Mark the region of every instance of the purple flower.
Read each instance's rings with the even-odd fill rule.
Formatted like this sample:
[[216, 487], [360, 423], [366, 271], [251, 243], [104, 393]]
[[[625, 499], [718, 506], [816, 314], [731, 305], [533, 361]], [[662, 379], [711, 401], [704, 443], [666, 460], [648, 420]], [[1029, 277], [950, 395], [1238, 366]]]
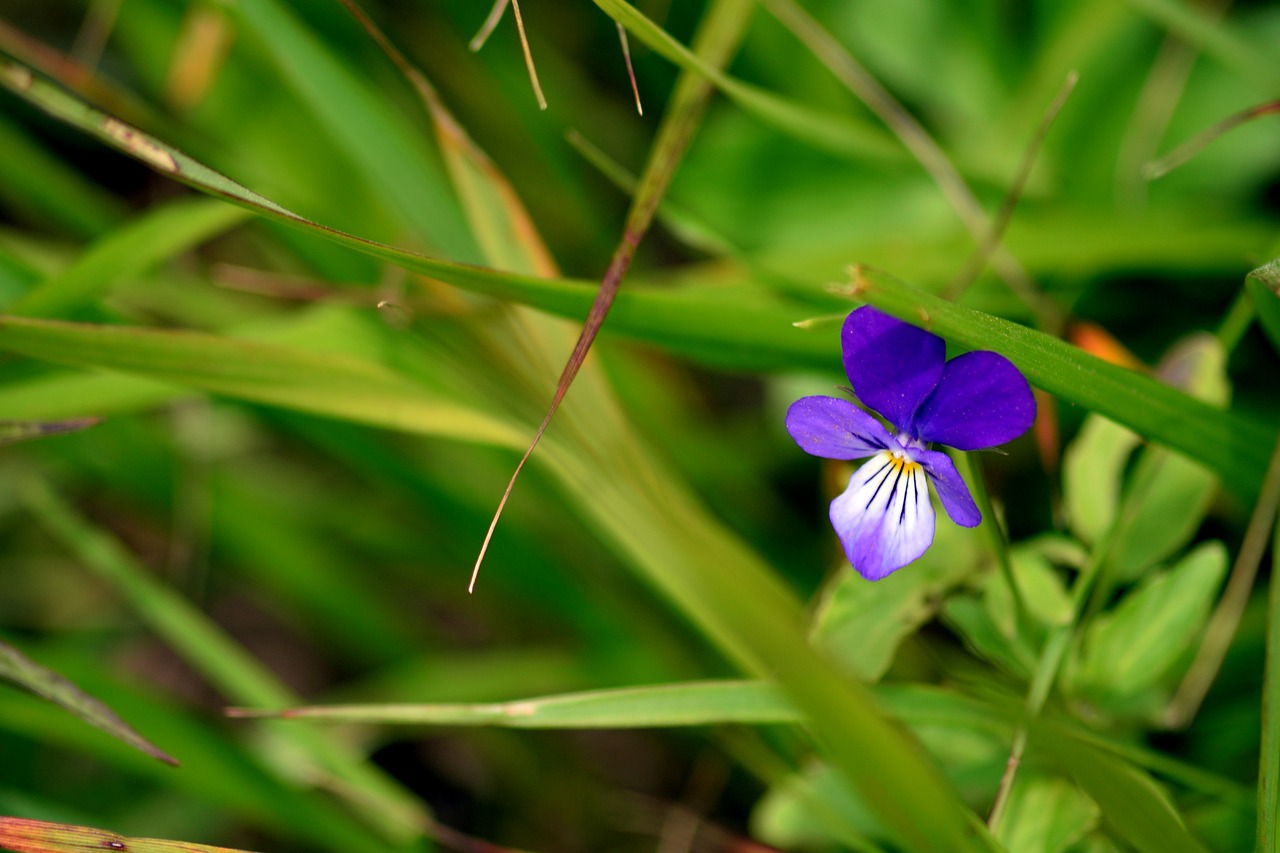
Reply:
[[967, 352], [947, 362], [944, 339], [886, 315], [868, 305], [854, 310], [844, 322], [841, 337], [845, 369], [858, 397], [896, 427], [895, 433], [847, 400], [819, 395], [796, 400], [787, 413], [786, 428], [803, 450], [815, 456], [843, 460], [872, 457], [854, 473], [845, 492], [830, 503], [830, 519], [854, 568], [867, 580], [879, 580], [921, 556], [933, 542], [935, 518], [925, 482], [932, 482], [948, 515], [960, 526], [975, 527], [982, 516], [950, 458], [944, 452], [928, 449], [935, 441], [964, 451], [988, 448], [1010, 441], [1027, 431], [1035, 420], [1036, 404], [1026, 379], [1006, 357], [990, 351]]

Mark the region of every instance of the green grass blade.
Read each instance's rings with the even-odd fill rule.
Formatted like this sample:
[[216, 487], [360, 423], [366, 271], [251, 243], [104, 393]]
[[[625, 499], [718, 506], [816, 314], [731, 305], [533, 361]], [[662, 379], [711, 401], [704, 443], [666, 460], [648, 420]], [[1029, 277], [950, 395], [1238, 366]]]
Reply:
[[1266, 91], [1280, 86], [1280, 71], [1262, 47], [1256, 47], [1241, 33], [1231, 26], [1217, 19], [1208, 11], [1178, 0], [1128, 0], [1129, 5], [1212, 57], [1225, 67], [1233, 69]]
[[991, 349], [1006, 355], [1037, 386], [1064, 399], [1094, 411], [1201, 462], [1218, 472], [1229, 487], [1247, 498], [1258, 495], [1269, 452], [1276, 440], [1276, 429], [1196, 399], [1165, 384], [1101, 360], [1058, 339], [993, 316], [953, 304], [879, 273], [856, 267], [851, 294], [899, 318], [921, 326], [968, 349]]
[[1257, 833], [1258, 851], [1274, 851], [1280, 848], [1280, 737], [1280, 515], [1273, 521], [1274, 527], [1272, 541], [1272, 574], [1268, 584], [1268, 606], [1266, 636], [1266, 656], [1262, 705], [1263, 713], [1258, 791], [1258, 820]]
[[644, 728], [740, 723], [759, 724], [799, 722], [800, 715], [775, 686], [759, 682], [737, 681], [710, 681], [584, 692], [501, 703], [470, 704], [311, 706], [271, 712], [237, 709], [232, 716], [300, 718], [379, 724], [452, 725], [480, 725], [534, 729]]
[[[227, 636], [213, 622], [178, 595], [149, 576], [117, 540], [88, 523], [41, 481], [26, 482], [22, 495], [29, 508], [52, 533], [65, 542], [87, 566], [117, 590], [139, 616], [185, 660], [219, 690], [236, 702], [277, 706], [293, 704], [297, 699], [274, 675]], [[387, 778], [364, 763], [352, 753], [311, 732], [282, 732], [278, 733], [335, 776], [361, 806], [364, 816], [388, 838], [403, 842], [422, 834], [428, 819], [420, 804]]]
[[93, 426], [100, 422], [98, 418], [86, 417], [55, 421], [18, 421], [8, 420], [0, 421], [0, 446], [77, 431]]
[[57, 673], [36, 663], [9, 644], [0, 641], [0, 678], [5, 678], [56, 704], [88, 723], [110, 734], [125, 743], [163, 762], [176, 766], [178, 762], [143, 737], [103, 702], [91, 696], [69, 680]]
[[196, 389], [386, 427], [480, 443], [514, 446], [524, 441], [518, 430], [489, 416], [444, 400], [412, 381], [377, 364], [342, 355], [312, 352], [266, 343], [242, 341], [199, 333], [162, 331], [11, 317], [0, 318], [0, 349], [67, 365], [108, 369]]
[[860, 159], [878, 159], [905, 160], [905, 153], [890, 136], [874, 124], [853, 117], [823, 112], [742, 82], [700, 58], [630, 4], [620, 0], [594, 0], [597, 6], [654, 51], [686, 71], [692, 71], [702, 75], [745, 111], [798, 139], [830, 152]]
[[181, 198], [151, 208], [127, 224], [107, 234], [87, 250], [67, 269], [43, 281], [11, 307], [11, 313], [47, 317], [64, 315], [92, 301], [119, 279], [139, 274], [157, 263], [202, 244], [248, 218], [248, 211], [213, 200], [200, 198]]
[[247, 853], [244, 851], [180, 841], [126, 837], [107, 831], [86, 827], [9, 817], [0, 817], [0, 848], [18, 853], [79, 853], [90, 850], [118, 850], [139, 853]]
[[0, 160], [0, 191], [9, 205], [36, 218], [50, 221], [76, 236], [91, 237], [106, 231], [124, 216], [124, 207], [119, 201], [41, 147], [5, 116], [0, 116], [0, 150], [6, 153]]
[[479, 258], [478, 251], [435, 155], [410, 123], [397, 113], [390, 100], [371, 89], [366, 78], [353, 72], [357, 66], [344, 66], [315, 36], [302, 25], [288, 5], [271, 0], [242, 0], [225, 6], [275, 64], [278, 72], [322, 123], [332, 140], [362, 172], [365, 180], [394, 205], [419, 238], [468, 260]]

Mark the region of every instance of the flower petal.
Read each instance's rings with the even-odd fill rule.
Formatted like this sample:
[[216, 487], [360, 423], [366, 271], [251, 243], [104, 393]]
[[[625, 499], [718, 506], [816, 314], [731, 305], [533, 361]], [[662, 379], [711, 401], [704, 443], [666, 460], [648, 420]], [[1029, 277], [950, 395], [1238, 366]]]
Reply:
[[876, 419], [848, 401], [833, 397], [811, 396], [798, 400], [790, 406], [786, 418], [786, 428], [797, 443], [806, 453], [825, 458], [846, 460], [866, 457], [884, 449], [899, 449], [899, 444]]
[[881, 414], [898, 428], [905, 428], [922, 402], [933, 390], [942, 376], [945, 359], [945, 343], [941, 338], [889, 316], [869, 306], [863, 306], [852, 312], [846, 319], [842, 329], [842, 346], [845, 369], [860, 400]]
[[847, 490], [830, 504], [830, 517], [852, 566], [867, 580], [879, 580], [921, 556], [933, 542], [935, 515], [928, 496], [927, 481], [923, 467], [898, 454], [883, 450], [861, 466], [851, 479]]
[[932, 481], [946, 512], [956, 524], [965, 527], [976, 527], [981, 521], [982, 517], [963, 479], [946, 453], [938, 451], [913, 451], [912, 456], [922, 465]]
[[923, 403], [910, 426], [899, 425], [921, 440], [945, 444], [961, 450], [983, 449], [1008, 442], [1021, 435], [1031, 427], [1036, 415], [1036, 404], [1028, 383], [1016, 367], [1003, 355], [987, 351], [975, 351], [958, 356], [947, 363], [935, 390]]

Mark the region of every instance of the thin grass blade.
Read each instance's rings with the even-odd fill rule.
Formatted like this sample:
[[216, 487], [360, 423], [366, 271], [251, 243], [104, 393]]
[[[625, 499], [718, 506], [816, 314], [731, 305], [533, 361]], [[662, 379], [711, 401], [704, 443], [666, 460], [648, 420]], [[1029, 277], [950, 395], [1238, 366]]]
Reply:
[[33, 661], [11, 645], [0, 641], [0, 676], [59, 706], [83, 720], [131, 746], [164, 763], [176, 766], [180, 763], [146, 739], [130, 726], [106, 704], [95, 698], [61, 675]]

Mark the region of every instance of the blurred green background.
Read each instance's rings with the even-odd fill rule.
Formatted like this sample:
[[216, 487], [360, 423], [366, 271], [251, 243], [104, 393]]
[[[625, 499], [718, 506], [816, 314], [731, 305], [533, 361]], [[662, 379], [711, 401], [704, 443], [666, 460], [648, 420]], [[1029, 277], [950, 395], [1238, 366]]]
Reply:
[[[643, 115], [637, 115], [614, 21], [625, 3], [524, 3], [521, 9], [549, 109], [537, 109], [510, 10], [481, 52], [467, 50], [489, 9], [475, 2], [368, 2], [362, 6], [437, 90], [436, 117], [341, 2], [268, 0], [8, 0], [0, 10], [0, 53], [305, 219], [429, 257], [561, 281], [542, 295], [522, 280], [407, 270], [308, 230], [211, 201], [88, 135], [95, 120], [51, 117], [46, 96], [0, 89], [0, 298], [7, 313], [83, 323], [72, 328], [0, 324], [0, 418], [106, 417], [82, 432], [0, 448], [0, 639], [80, 685], [184, 766], [170, 769], [18, 689], [0, 688], [0, 813], [264, 851], [466, 849], [591, 850], [914, 849], [921, 845], [860, 784], [888, 767], [850, 768], [869, 729], [851, 715], [866, 681], [932, 755], [902, 752], [984, 821], [1015, 735], [1014, 716], [1056, 630], [1070, 640], [1045, 716], [1110, 743], [1124, 770], [1035, 738], [994, 840], [1011, 850], [1248, 849], [1255, 841], [1266, 591], [1251, 596], [1200, 713], [1172, 725], [1168, 713], [1244, 536], [1257, 489], [1219, 488], [1219, 474], [1088, 414], [1079, 397], [1044, 398], [1037, 433], [976, 461], [1014, 548], [940, 521], [939, 542], [922, 563], [873, 588], [850, 574], [825, 515], [848, 470], [803, 455], [781, 426], [793, 399], [844, 385], [836, 328], [853, 303], [832, 291], [857, 261], [939, 293], [965, 268], [1070, 70], [1080, 79], [1045, 136], [996, 258], [959, 301], [1137, 369], [1232, 411], [1221, 433], [1265, 461], [1280, 418], [1280, 362], [1242, 282], [1280, 249], [1280, 148], [1273, 116], [1243, 124], [1154, 182], [1143, 167], [1217, 122], [1277, 95], [1280, 8], [1267, 2], [804, 2], [835, 54], [787, 28], [789, 3], [742, 4], [745, 31], [623, 286], [624, 297], [511, 498], [473, 596], [465, 583], [504, 483], [547, 406], [597, 282], [621, 236], [633, 188], [683, 68], [654, 32], [688, 45], [710, 18], [705, 2], [637, 2], [654, 29], [628, 26]], [[813, 723], [551, 731], [226, 720], [224, 707], [346, 703], [468, 703], [743, 675], [777, 680]], [[838, 72], [854, 56], [934, 141], [973, 196], [967, 213]], [[1031, 614], [1016, 623], [1000, 554], [1011, 558]], [[1004, 710], [996, 730], [962, 714], [961, 698]], [[433, 822], [500, 846], [468, 848]], [[87, 323], [129, 327], [125, 337], [103, 338]], [[917, 822], [949, 827], [945, 802]], [[1104, 791], [1090, 772], [1131, 781]], [[807, 636], [822, 653], [793, 659]]]

